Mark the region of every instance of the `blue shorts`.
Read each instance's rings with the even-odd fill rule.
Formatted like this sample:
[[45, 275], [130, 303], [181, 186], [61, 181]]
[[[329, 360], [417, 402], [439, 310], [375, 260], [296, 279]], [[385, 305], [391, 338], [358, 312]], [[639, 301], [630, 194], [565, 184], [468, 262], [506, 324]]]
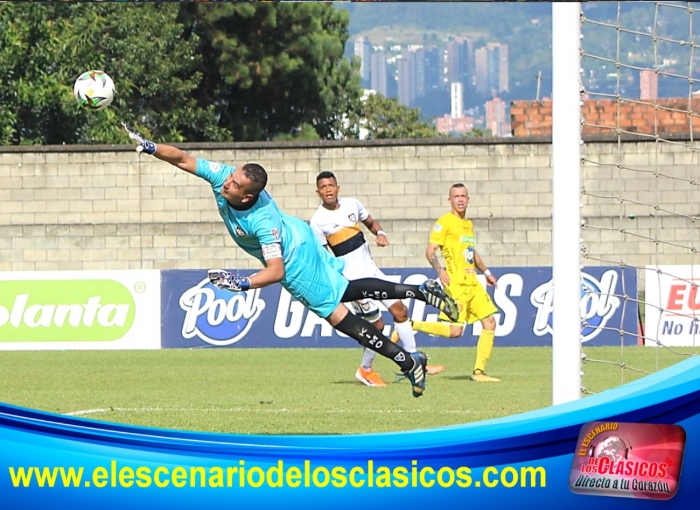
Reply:
[[349, 283], [342, 274], [345, 264], [343, 260], [335, 257], [319, 243], [309, 225], [296, 217], [287, 224], [294, 228], [294, 238], [296, 242], [290, 247], [292, 251], [285, 265], [285, 276], [281, 282], [282, 286], [307, 307], [321, 317], [326, 319], [338, 307]]

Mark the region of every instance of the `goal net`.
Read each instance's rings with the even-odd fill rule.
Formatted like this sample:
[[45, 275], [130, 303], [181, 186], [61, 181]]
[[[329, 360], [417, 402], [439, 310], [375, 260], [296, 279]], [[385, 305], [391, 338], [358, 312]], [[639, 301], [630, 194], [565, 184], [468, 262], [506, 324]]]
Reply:
[[[581, 22], [581, 208], [582, 328], [605, 328], [619, 334], [619, 345], [612, 347], [590, 347], [582, 341], [581, 390], [584, 395], [622, 384], [671, 365], [697, 353], [700, 342], [700, 258], [699, 190], [700, 178], [700, 146], [694, 138], [700, 131], [700, 39], [695, 32], [700, 33], [700, 5], [689, 2], [597, 2], [580, 4]], [[587, 322], [586, 307], [595, 306], [618, 306], [638, 317], [636, 328], [629, 328], [630, 323], [596, 324]], [[600, 286], [585, 285], [585, 269], [592, 266], [612, 266], [620, 270], [609, 275], [619, 280]]]

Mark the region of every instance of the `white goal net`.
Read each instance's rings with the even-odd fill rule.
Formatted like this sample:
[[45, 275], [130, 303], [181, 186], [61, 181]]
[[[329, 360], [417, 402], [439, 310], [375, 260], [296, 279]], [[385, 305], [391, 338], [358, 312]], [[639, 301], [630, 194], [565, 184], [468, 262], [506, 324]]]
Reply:
[[[615, 324], [586, 321], [599, 315], [582, 313], [582, 328], [605, 328], [619, 336], [619, 345], [595, 348], [582, 341], [582, 394], [595, 393], [659, 370], [697, 353], [700, 342], [700, 232], [699, 225], [700, 146], [695, 139], [700, 130], [700, 47], [700, 5], [689, 2], [581, 2], [581, 117], [582, 121], [581, 168], [581, 226], [582, 302], [596, 307], [623, 307], [625, 317], [632, 315], [638, 319]], [[617, 269], [604, 285], [587, 285], [584, 277], [587, 267], [606, 266]]]

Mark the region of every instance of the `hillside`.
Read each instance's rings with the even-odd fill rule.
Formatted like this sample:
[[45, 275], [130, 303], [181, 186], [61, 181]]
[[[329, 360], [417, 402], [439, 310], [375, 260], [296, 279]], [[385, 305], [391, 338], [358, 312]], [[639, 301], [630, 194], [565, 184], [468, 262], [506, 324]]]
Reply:
[[373, 44], [383, 44], [388, 36], [393, 43], [427, 43], [443, 45], [442, 40], [453, 34], [474, 37], [479, 45], [489, 41], [498, 41], [509, 45], [511, 86], [514, 97], [535, 97], [538, 70], [543, 72], [543, 93], [548, 93], [551, 81], [551, 4], [546, 2], [538, 3], [441, 2], [357, 3], [342, 2], [335, 5], [349, 11], [351, 40], [360, 35], [369, 37]]
[[[478, 45], [490, 41], [497, 41], [509, 45], [511, 98], [534, 99], [536, 94], [537, 74], [541, 70], [543, 78], [541, 96], [551, 95], [551, 2], [415, 2], [359, 3], [341, 2], [334, 5], [350, 12], [350, 39], [362, 35], [369, 36], [373, 44], [382, 44], [381, 38], [391, 37], [392, 43], [439, 44], [450, 35], [462, 35], [474, 37]], [[690, 32], [692, 26], [685, 2], [621, 2], [618, 10], [618, 2], [587, 2], [582, 5], [586, 18], [610, 24], [608, 27], [586, 22], [583, 27], [585, 53], [609, 59], [617, 59], [618, 33], [613, 27], [618, 22], [630, 32], [620, 32], [620, 60], [625, 64], [641, 68], [669, 66], [672, 72], [686, 75], [691, 67], [689, 45], [663, 42], [664, 38], [679, 41], [697, 40], [698, 36]], [[687, 79], [669, 77], [661, 79], [659, 93], [667, 97], [680, 94], [687, 89]], [[584, 58], [583, 69], [596, 71], [598, 83], [610, 70], [601, 59]], [[637, 71], [632, 69], [623, 70], [629, 87], [637, 87]], [[654, 32], [661, 37], [655, 49], [651, 36], [641, 36], [635, 33], [650, 34]]]

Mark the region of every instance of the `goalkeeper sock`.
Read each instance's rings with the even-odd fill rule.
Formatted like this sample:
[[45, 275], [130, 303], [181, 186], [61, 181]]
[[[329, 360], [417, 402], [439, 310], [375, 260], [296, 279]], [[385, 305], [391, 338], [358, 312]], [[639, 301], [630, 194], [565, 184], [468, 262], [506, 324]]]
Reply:
[[476, 360], [474, 368], [474, 371], [480, 371], [485, 374], [486, 365], [491, 355], [494, 343], [495, 331], [483, 329], [478, 339], [476, 353]]
[[413, 323], [413, 330], [437, 336], [445, 337], [450, 338], [450, 323], [442, 322], [435, 322], [417, 321]]
[[353, 338], [359, 343], [365, 347], [374, 351], [387, 358], [392, 360], [399, 365], [401, 371], [405, 372], [413, 368], [414, 362], [409, 353], [399, 345], [392, 342], [381, 333], [374, 325], [359, 317], [349, 312], [335, 327], [335, 329]]
[[403, 348], [407, 351], [411, 353], [416, 352], [416, 343], [415, 336], [411, 322], [412, 321], [406, 321], [402, 323], [395, 322], [394, 327], [395, 330], [398, 334], [400, 343]]

